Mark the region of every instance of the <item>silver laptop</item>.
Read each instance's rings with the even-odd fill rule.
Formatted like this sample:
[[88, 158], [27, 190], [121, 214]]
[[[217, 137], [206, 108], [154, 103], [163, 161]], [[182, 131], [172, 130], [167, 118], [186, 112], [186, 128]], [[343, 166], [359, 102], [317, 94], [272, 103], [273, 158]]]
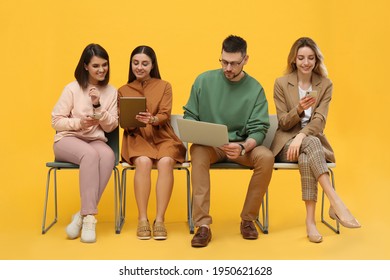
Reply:
[[210, 146], [218, 147], [229, 143], [228, 133], [227, 126], [225, 125], [185, 119], [177, 119], [178, 131], [179, 131], [180, 139], [184, 142], [186, 142]]
[[146, 98], [144, 97], [120, 97], [119, 104], [119, 123], [122, 128], [144, 127], [147, 125], [143, 123], [135, 119], [135, 116], [140, 112], [145, 112], [146, 110]]

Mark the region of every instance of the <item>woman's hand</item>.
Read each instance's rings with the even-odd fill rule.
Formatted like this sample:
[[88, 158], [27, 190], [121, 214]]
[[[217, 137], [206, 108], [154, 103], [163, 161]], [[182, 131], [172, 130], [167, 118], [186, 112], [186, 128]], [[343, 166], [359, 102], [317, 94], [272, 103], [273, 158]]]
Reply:
[[136, 119], [141, 122], [147, 124], [151, 124], [155, 121], [155, 117], [150, 113], [149, 113], [147, 109], [146, 112], [140, 112], [140, 113], [136, 115]]
[[99, 120], [97, 119], [95, 119], [89, 116], [88, 116], [84, 118], [81, 118], [80, 121], [81, 127], [83, 130], [95, 125], [98, 125], [99, 124]]
[[303, 139], [307, 136], [303, 133], [299, 133], [293, 140], [290, 144], [287, 153], [287, 160], [292, 161], [297, 161], [300, 151], [300, 147], [302, 143]]
[[303, 111], [308, 109], [315, 104], [316, 99], [314, 97], [308, 96], [306, 96], [301, 99], [300, 100], [298, 106], [298, 114], [301, 114]]
[[100, 91], [95, 87], [91, 87], [88, 92], [88, 93], [91, 98], [92, 104], [94, 105], [98, 105], [100, 102]]

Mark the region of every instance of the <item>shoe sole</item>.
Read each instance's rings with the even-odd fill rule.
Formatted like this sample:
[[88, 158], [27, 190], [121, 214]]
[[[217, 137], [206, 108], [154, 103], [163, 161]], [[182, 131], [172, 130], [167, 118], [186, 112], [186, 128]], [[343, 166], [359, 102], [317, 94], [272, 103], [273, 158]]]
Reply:
[[242, 232], [241, 230], [241, 234], [244, 240], [245, 239], [250, 240], [254, 240], [258, 239], [258, 236], [251, 236], [245, 237]]
[[208, 243], [206, 244], [191, 244], [191, 246], [196, 248], [207, 247]]
[[259, 238], [257, 237], [244, 237], [243, 235], [243, 239], [250, 240], [255, 240]]
[[89, 240], [91, 241], [87, 240], [80, 239], [81, 242], [84, 243], [95, 243], [96, 242], [96, 238], [95, 240]]
[[201, 247], [207, 247], [211, 240], [211, 237], [210, 240], [207, 241], [206, 244], [202, 243], [191, 243], [191, 246], [194, 247], [198, 248]]
[[141, 237], [137, 236], [138, 239], [141, 240], [147, 240], [151, 239], [150, 235], [149, 237]]
[[313, 243], [321, 243], [323, 240], [322, 236], [317, 238], [318, 239], [314, 239], [312, 236], [312, 238], [308, 236], [308, 240]]
[[165, 236], [161, 236], [159, 237], [153, 237], [153, 239], [158, 240], [165, 240], [168, 238]]

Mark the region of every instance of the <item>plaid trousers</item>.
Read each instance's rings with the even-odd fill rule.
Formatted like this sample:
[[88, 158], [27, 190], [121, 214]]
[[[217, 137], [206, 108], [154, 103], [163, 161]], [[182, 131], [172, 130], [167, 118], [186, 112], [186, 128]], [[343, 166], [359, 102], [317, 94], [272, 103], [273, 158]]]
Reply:
[[[298, 157], [298, 164], [301, 177], [302, 196], [302, 200], [312, 200], [317, 201], [318, 187], [318, 177], [325, 173], [329, 173], [322, 145], [320, 141], [317, 137], [309, 135], [303, 139], [300, 149], [300, 153]], [[290, 139], [286, 144], [279, 154], [276, 157], [276, 162], [292, 162], [287, 159], [287, 153], [289, 146], [294, 139]]]

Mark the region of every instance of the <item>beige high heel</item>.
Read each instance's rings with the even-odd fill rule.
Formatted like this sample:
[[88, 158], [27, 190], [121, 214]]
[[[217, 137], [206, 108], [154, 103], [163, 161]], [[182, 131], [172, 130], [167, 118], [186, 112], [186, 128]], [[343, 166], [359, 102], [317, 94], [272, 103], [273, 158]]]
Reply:
[[359, 228], [361, 227], [360, 223], [356, 220], [349, 211], [347, 208], [346, 210], [352, 217], [352, 219], [347, 221], [342, 220], [338, 217], [333, 208], [334, 207], [330, 207], [329, 210], [329, 215], [332, 219], [337, 221], [342, 225], [347, 228]]
[[308, 238], [310, 242], [316, 243], [320, 243], [324, 240], [323, 239], [322, 235], [307, 235]]

